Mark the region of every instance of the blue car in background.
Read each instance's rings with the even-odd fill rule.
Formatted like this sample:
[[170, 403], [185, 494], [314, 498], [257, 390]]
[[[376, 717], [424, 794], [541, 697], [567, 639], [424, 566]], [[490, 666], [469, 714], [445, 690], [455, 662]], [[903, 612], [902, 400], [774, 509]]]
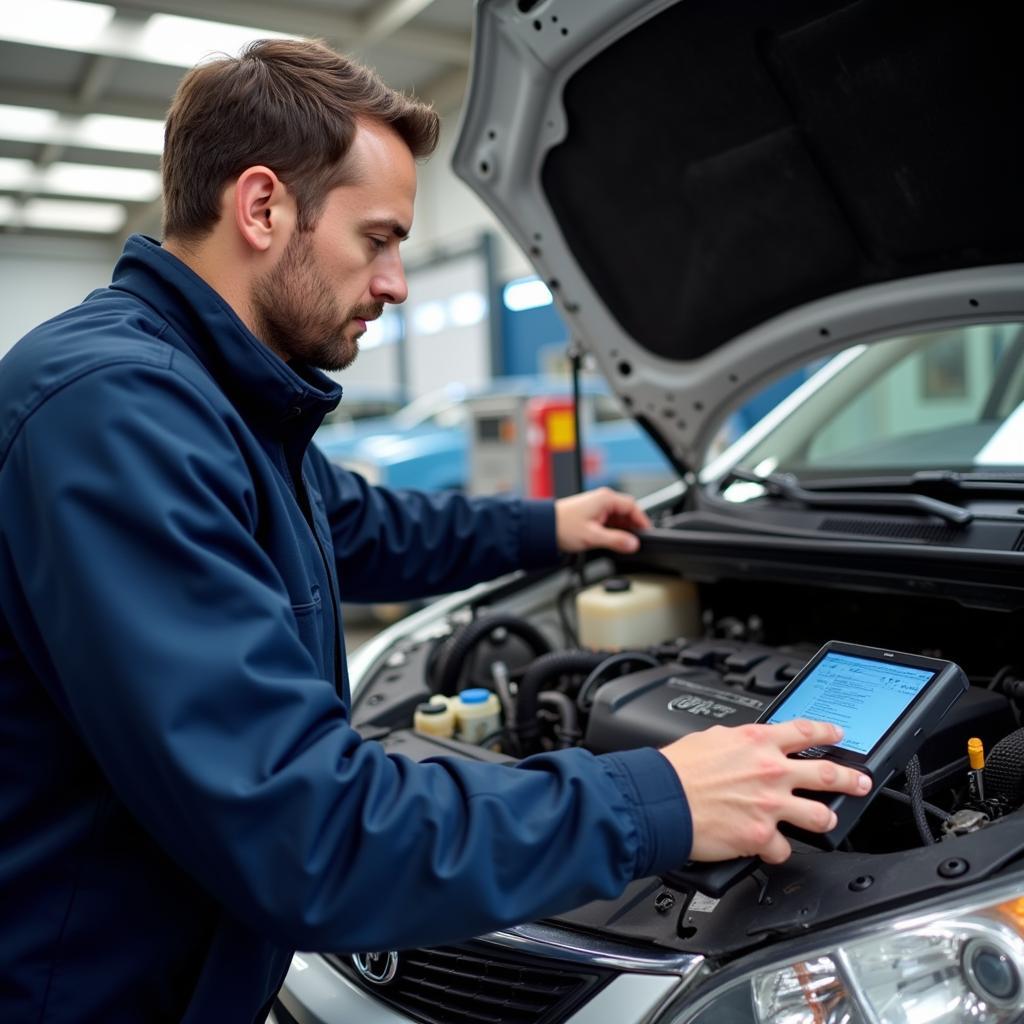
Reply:
[[[519, 399], [568, 397], [572, 392], [567, 380], [540, 376], [504, 377], [475, 388], [455, 383], [416, 399], [391, 417], [364, 419], [340, 428], [330, 423], [321, 427], [313, 440], [330, 459], [363, 475], [369, 482], [396, 488], [480, 490], [471, 478], [471, 451], [475, 407], [486, 402], [493, 408], [495, 399], [507, 398], [511, 408]], [[639, 494], [673, 478], [673, 472], [658, 448], [627, 414], [601, 380], [585, 378], [581, 383], [585, 486], [610, 485]], [[509, 446], [522, 442], [522, 438], [508, 439]]]

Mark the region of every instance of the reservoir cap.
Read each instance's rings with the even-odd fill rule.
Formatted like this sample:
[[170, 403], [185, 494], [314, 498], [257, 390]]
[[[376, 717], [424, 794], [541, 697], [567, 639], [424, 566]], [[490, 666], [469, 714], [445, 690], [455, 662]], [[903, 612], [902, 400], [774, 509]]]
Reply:
[[470, 688], [462, 691], [459, 696], [464, 704], [479, 704], [486, 703], [492, 692], [485, 688]]
[[632, 587], [632, 581], [625, 577], [612, 577], [604, 581], [603, 586], [604, 591], [608, 593], [619, 593], [629, 591]]

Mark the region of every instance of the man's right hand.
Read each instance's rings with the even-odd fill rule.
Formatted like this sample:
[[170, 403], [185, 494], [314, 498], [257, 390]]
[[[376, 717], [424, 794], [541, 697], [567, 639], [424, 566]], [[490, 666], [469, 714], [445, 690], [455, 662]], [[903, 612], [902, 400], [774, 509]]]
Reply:
[[792, 854], [790, 844], [777, 828], [781, 820], [807, 831], [825, 833], [835, 826], [835, 814], [821, 802], [793, 795], [795, 789], [834, 792], [864, 797], [870, 790], [871, 780], [864, 774], [823, 759], [793, 759], [786, 755], [814, 746], [834, 744], [842, 737], [842, 730], [828, 723], [798, 719], [778, 725], [717, 726], [687, 736], [660, 750], [676, 770], [688, 800], [693, 826], [693, 843], [690, 858], [695, 861], [718, 861], [743, 856], [757, 856], [767, 863], [782, 863]]

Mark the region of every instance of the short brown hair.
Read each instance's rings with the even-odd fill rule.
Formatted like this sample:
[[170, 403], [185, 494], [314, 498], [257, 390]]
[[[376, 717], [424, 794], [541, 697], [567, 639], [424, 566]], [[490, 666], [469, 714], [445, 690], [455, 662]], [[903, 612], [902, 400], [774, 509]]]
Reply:
[[266, 165], [279, 176], [296, 200], [298, 230], [313, 229], [331, 189], [345, 182], [344, 159], [354, 138], [357, 120], [363, 118], [392, 126], [417, 158], [429, 155], [438, 144], [439, 117], [430, 106], [388, 87], [375, 72], [315, 41], [259, 40], [249, 45], [238, 58], [226, 57], [196, 66], [181, 80], [167, 117], [162, 165], [165, 236], [195, 242], [209, 233], [219, 220], [221, 195], [225, 185], [251, 166]]

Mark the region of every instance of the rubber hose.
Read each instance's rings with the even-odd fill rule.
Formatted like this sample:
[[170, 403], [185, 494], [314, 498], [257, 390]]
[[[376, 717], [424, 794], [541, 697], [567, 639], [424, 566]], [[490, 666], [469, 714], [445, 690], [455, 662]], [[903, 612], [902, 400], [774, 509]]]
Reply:
[[915, 754], [907, 764], [905, 769], [906, 787], [910, 800], [914, 820], [923, 843], [927, 845], [934, 844], [936, 840], [929, 825], [925, 814], [922, 782], [919, 758]]
[[1014, 731], [992, 746], [986, 759], [983, 777], [986, 795], [1000, 797], [1006, 800], [1011, 808], [1018, 808], [1024, 801], [1024, 727]]
[[535, 660], [520, 681], [517, 693], [516, 718], [513, 733], [520, 752], [525, 753], [531, 749], [539, 733], [537, 718], [538, 696], [551, 678], [571, 674], [577, 675], [589, 673], [608, 657], [607, 652], [568, 651], [548, 653]]
[[453, 636], [447, 651], [442, 653], [440, 664], [437, 671], [437, 692], [450, 696], [456, 693], [466, 659], [475, 647], [498, 628], [503, 628], [526, 643], [536, 658], [551, 652], [550, 644], [541, 632], [529, 623], [514, 615], [495, 613], [476, 618]]
[[576, 704], [568, 695], [559, 691], [546, 690], [541, 692], [538, 696], [539, 705], [550, 707], [555, 710], [559, 718], [559, 723], [556, 730], [560, 748], [571, 748], [582, 737]]

